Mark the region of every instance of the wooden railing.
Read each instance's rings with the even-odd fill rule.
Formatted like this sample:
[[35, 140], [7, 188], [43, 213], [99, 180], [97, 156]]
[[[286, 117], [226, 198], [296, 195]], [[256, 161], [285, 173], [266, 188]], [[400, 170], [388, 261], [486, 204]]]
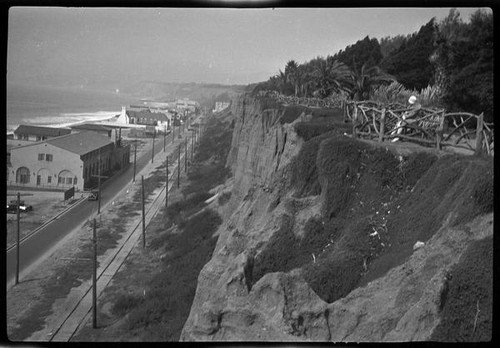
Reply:
[[266, 97], [274, 99], [277, 101], [286, 105], [303, 105], [309, 107], [334, 108], [343, 108], [342, 100], [338, 99], [328, 98], [299, 97], [293, 96], [286, 96], [275, 91], [259, 91], [256, 97], [261, 98]]
[[494, 123], [486, 123], [482, 114], [478, 115], [464, 112], [446, 113], [445, 109], [427, 108], [421, 108], [409, 122], [402, 117], [413, 109], [398, 103], [383, 104], [372, 101], [348, 101], [344, 99], [295, 97], [282, 95], [276, 91], [261, 91], [257, 94], [257, 98], [271, 98], [283, 104], [302, 105], [309, 107], [336, 108], [342, 108], [344, 115], [344, 121], [353, 123], [353, 136], [383, 141], [398, 138], [428, 146], [435, 146], [439, 149], [445, 146], [467, 149], [479, 153], [484, 151], [490, 155], [494, 155]]
[[[483, 114], [477, 115], [465, 112], [455, 113], [446, 113], [444, 109], [426, 108], [421, 108], [412, 119], [411, 124], [402, 117], [412, 110], [398, 103], [386, 104], [385, 105], [370, 101], [361, 101], [345, 103], [343, 108], [345, 119], [351, 121], [353, 125], [353, 136], [374, 139], [381, 141], [397, 138], [426, 145], [434, 145], [439, 149], [445, 146], [449, 146], [471, 150], [478, 154], [484, 151], [490, 155], [494, 155], [494, 137], [493, 124], [484, 122]], [[402, 133], [398, 134], [400, 128], [404, 129]]]

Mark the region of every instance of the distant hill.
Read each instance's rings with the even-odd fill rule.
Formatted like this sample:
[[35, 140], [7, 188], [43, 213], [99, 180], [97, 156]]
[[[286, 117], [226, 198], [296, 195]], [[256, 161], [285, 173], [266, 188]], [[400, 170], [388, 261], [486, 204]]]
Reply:
[[174, 100], [178, 98], [187, 98], [198, 101], [203, 106], [212, 107], [215, 101], [229, 101], [232, 97], [245, 91], [247, 86], [243, 85], [228, 85], [216, 84], [194, 83], [176, 83], [152, 81], [143, 81], [135, 85], [132, 85], [122, 91], [141, 99], [147, 99], [166, 102]]

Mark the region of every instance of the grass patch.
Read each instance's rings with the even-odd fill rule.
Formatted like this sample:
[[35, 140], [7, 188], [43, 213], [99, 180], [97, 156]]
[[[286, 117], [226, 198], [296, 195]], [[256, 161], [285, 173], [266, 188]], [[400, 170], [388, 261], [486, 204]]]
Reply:
[[260, 111], [263, 111], [268, 109], [272, 109], [283, 110], [284, 108], [283, 104], [276, 101], [276, 99], [269, 97], [263, 97], [258, 99], [259, 101], [260, 107]]
[[289, 105], [284, 108], [284, 109], [282, 114], [279, 120], [281, 125], [282, 124], [286, 124], [291, 123], [297, 119], [302, 113], [307, 113], [308, 109], [306, 106], [298, 105]]
[[180, 201], [175, 202], [169, 205], [166, 210], [167, 228], [173, 224], [181, 225], [182, 227], [188, 217], [202, 209], [205, 205], [205, 201], [212, 196], [212, 195], [207, 192], [200, 192], [192, 195], [187, 199]]
[[295, 133], [306, 141], [307, 141], [322, 134], [334, 131], [336, 134], [351, 133], [352, 129], [351, 125], [345, 124], [323, 123], [299, 122], [294, 125]]
[[134, 299], [122, 299], [122, 308], [131, 309], [128, 315], [127, 324], [128, 330], [143, 330], [143, 328], [161, 323], [162, 330], [155, 333], [155, 339], [169, 341], [178, 341], [185, 321], [188, 317], [192, 301], [195, 294], [198, 274], [204, 265], [210, 259], [217, 240], [212, 236], [222, 221], [216, 212], [208, 209], [187, 220], [181, 234], [165, 234], [164, 249], [168, 256], [163, 260], [162, 270], [148, 283], [149, 289], [141, 302]]
[[[157, 237], [151, 241], [149, 248], [162, 255], [161, 269], [147, 284], [146, 295], [139, 299], [133, 296], [123, 295], [113, 306], [117, 315], [127, 314], [126, 329], [149, 340], [168, 341], [177, 341], [189, 312], [196, 290], [198, 274], [202, 268], [210, 259], [217, 240], [213, 235], [222, 221], [218, 214], [210, 209], [205, 209], [205, 201], [213, 195], [207, 192], [214, 187], [224, 182], [230, 172], [224, 166], [231, 142], [234, 123], [222, 122], [214, 116], [208, 119], [190, 170], [187, 177], [188, 181], [182, 190], [182, 199], [176, 202], [171, 202], [165, 211], [163, 224], [158, 224], [162, 230]], [[167, 229], [175, 223], [181, 233], [172, 233]]]
[[431, 336], [431, 341], [459, 342], [483, 342], [492, 340], [493, 278], [493, 236], [471, 243], [457, 264], [451, 269], [447, 291], [441, 299], [442, 311], [440, 315], [441, 319]]
[[218, 204], [221, 206], [225, 205], [230, 199], [231, 197], [231, 192], [225, 192], [220, 195], [218, 199]]

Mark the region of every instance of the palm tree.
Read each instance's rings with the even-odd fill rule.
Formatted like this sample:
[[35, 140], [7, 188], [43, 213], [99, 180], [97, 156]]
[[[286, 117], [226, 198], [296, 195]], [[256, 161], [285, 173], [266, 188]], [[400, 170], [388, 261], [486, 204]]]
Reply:
[[434, 33], [434, 45], [436, 49], [429, 58], [434, 67], [434, 83], [437, 88], [437, 92], [439, 96], [444, 96], [448, 90], [450, 82], [451, 70], [450, 72], [454, 59], [454, 46], [462, 44], [468, 40], [464, 32], [465, 26], [460, 17], [460, 13], [455, 9], [451, 9], [448, 16], [441, 21], [435, 28]]
[[287, 81], [285, 73], [280, 70], [282, 69], [280, 69], [278, 74], [274, 76], [273, 77], [273, 81], [277, 90], [281, 93], [283, 94], [285, 91], [285, 89]]
[[347, 65], [332, 58], [328, 57], [327, 59], [317, 59], [314, 63], [313, 77], [316, 77], [316, 87], [314, 94], [324, 98], [328, 96], [333, 92], [338, 92], [345, 89], [345, 85], [350, 75], [350, 70]]
[[300, 68], [299, 70], [299, 65], [293, 60], [289, 60], [291, 61], [288, 61], [285, 67], [285, 74], [288, 82], [290, 82], [294, 87], [294, 95], [297, 97], [302, 78], [301, 74], [302, 72]]
[[393, 76], [386, 73], [381, 70], [378, 66], [374, 66], [367, 68], [364, 63], [359, 71], [355, 67], [350, 76], [351, 88], [351, 98], [355, 100], [364, 100], [369, 99], [372, 88], [376, 87], [382, 84], [392, 82], [397, 80]]

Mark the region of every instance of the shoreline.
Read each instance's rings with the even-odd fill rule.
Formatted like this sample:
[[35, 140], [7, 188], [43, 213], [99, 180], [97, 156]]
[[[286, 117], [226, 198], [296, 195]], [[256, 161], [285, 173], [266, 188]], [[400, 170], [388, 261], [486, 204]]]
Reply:
[[[14, 130], [18, 128], [21, 125], [38, 126], [42, 127], [59, 128], [69, 128], [72, 126], [84, 124], [89, 123], [96, 123], [109, 122], [114, 119], [119, 115], [121, 111], [115, 112], [98, 111], [94, 114], [105, 113], [109, 113], [109, 114], [113, 113], [113, 116], [107, 115], [99, 118], [89, 119], [76, 120], [71, 122], [57, 123], [49, 124], [37, 123], [33, 122], [33, 123], [29, 122], [21, 123], [17, 125], [7, 125], [6, 133], [9, 135], [14, 134]], [[93, 113], [77, 113], [83, 115], [90, 115]], [[62, 114], [65, 115], [72, 115], [70, 114]], [[65, 118], [62, 115], [61, 118]]]

